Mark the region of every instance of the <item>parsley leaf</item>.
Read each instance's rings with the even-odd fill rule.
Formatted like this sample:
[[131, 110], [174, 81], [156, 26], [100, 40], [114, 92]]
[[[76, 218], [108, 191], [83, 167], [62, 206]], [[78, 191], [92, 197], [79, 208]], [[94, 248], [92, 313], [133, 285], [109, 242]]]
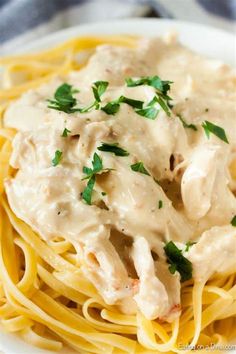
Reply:
[[107, 114], [110, 115], [114, 115], [119, 111], [120, 105], [118, 101], [119, 100], [114, 100], [116, 101], [112, 101], [108, 103], [100, 109], [103, 111]]
[[213, 134], [226, 143], [230, 144], [225, 133], [225, 130], [222, 128], [206, 120], [202, 124], [202, 126], [208, 139], [209, 139], [211, 133]]
[[143, 101], [132, 99], [124, 96], [120, 96], [120, 98], [118, 100], [119, 103], [125, 103], [135, 108], [141, 109], [143, 106]]
[[88, 107], [80, 108], [79, 111], [81, 113], [85, 113], [90, 112], [93, 108], [98, 109], [100, 108], [101, 96], [103, 95], [107, 88], [109, 84], [107, 81], [97, 81], [93, 83], [92, 89], [94, 97], [94, 102], [90, 105]]
[[159, 200], [158, 205], [158, 209], [161, 209], [163, 206], [163, 201], [161, 200]]
[[87, 204], [91, 205], [92, 194], [93, 190], [96, 180], [96, 174], [102, 171], [102, 172], [106, 172], [112, 170], [110, 169], [104, 169], [103, 166], [102, 160], [98, 154], [96, 153], [94, 153], [92, 163], [92, 167], [94, 168], [90, 168], [85, 166], [83, 168], [83, 173], [87, 175], [81, 180], [89, 179], [87, 185], [82, 194], [82, 198]]
[[60, 86], [59, 86], [54, 95], [55, 99], [60, 100], [58, 99], [62, 100], [63, 99], [67, 101], [68, 99], [71, 100], [70, 94], [71, 95], [75, 93], [78, 93], [79, 91], [78, 89], [71, 87], [73, 86], [66, 83], [65, 83]]
[[141, 101], [129, 98], [122, 95], [122, 96], [119, 97], [119, 99], [112, 101], [108, 103], [100, 109], [102, 110], [107, 114], [112, 115], [116, 114], [119, 111], [120, 107], [120, 103], [125, 103], [135, 108], [142, 108], [143, 106], [143, 102]]
[[165, 81], [161, 80], [156, 74], [156, 76], [152, 76], [142, 77], [137, 79], [129, 78], [126, 79], [126, 83], [128, 87], [133, 87], [142, 85], [146, 85], [154, 87], [156, 89], [165, 95], [167, 94], [167, 93], [170, 89], [170, 84], [174, 83], [170, 81]]
[[89, 179], [93, 174], [93, 169], [89, 168], [85, 166], [83, 168], [83, 173], [87, 175], [87, 176], [82, 179], [82, 180], [87, 179]]
[[91, 168], [84, 166], [83, 169], [83, 173], [87, 175], [82, 180], [88, 179], [93, 175], [103, 170], [103, 165], [102, 160], [98, 154], [96, 153], [94, 153], [92, 163], [93, 168]]
[[146, 170], [143, 164], [143, 162], [138, 162], [134, 164], [133, 164], [130, 166], [133, 171], [137, 172], [150, 176], [149, 172]]
[[155, 120], [159, 112], [159, 108], [154, 107], [154, 106], [157, 102], [156, 97], [155, 95], [154, 98], [149, 102], [145, 108], [140, 109], [136, 109], [135, 112], [140, 115], [148, 119]]
[[146, 118], [153, 120], [155, 120], [158, 114], [159, 110], [157, 108], [148, 106], [146, 108], [138, 110], [136, 110], [136, 113]]
[[94, 97], [96, 101], [97, 102], [101, 102], [101, 97], [105, 92], [109, 84], [107, 81], [96, 81], [95, 83], [94, 81], [92, 88]]
[[[171, 98], [167, 94], [170, 88], [171, 81], [162, 81], [157, 75], [152, 77], [145, 77], [135, 80], [131, 78], [126, 79], [127, 85], [130, 86], [149, 85], [156, 89], [156, 96], [148, 103], [146, 107], [143, 107], [144, 103], [143, 101], [133, 99], [122, 95], [116, 100], [107, 103], [105, 106], [101, 107], [101, 97], [105, 92], [109, 84], [107, 81], [97, 81], [93, 83], [92, 89], [94, 97], [94, 102], [87, 107], [81, 108], [76, 106], [78, 101], [73, 96], [73, 94], [79, 92], [70, 85], [65, 83], [58, 87], [54, 95], [55, 100], [48, 100], [50, 104], [48, 107], [54, 109], [62, 111], [66, 113], [72, 113], [76, 112], [85, 113], [90, 112], [93, 108], [100, 109], [106, 113], [106, 114], [113, 115], [119, 111], [121, 103], [125, 103], [134, 108], [136, 113], [149, 119], [155, 119], [159, 111], [159, 107], [154, 107], [157, 102], [169, 117], [171, 113], [170, 110], [171, 106], [170, 102]], [[64, 130], [62, 137], [66, 137], [69, 131]]]
[[192, 245], [196, 244], [196, 242], [190, 241], [189, 240], [186, 244], [185, 252], [188, 252], [191, 246], [194, 246]]
[[92, 194], [95, 183], [96, 178], [95, 175], [92, 175], [89, 179], [89, 180], [86, 187], [83, 192], [82, 195], [83, 201], [84, 199], [86, 203], [90, 205], [91, 205]]
[[98, 154], [96, 153], [94, 153], [92, 164], [93, 168], [93, 173], [97, 173], [100, 172], [103, 168], [102, 160]]
[[[137, 79], [129, 78], [126, 79], [126, 83], [128, 87], [133, 87], [142, 85], [146, 85], [154, 87], [156, 89], [156, 93], [155, 102], [152, 103], [158, 103], [168, 116], [172, 115], [171, 114], [170, 108], [172, 108], [172, 106], [169, 102], [173, 99], [167, 95], [167, 94], [170, 89], [170, 85], [174, 82], [168, 81], [164, 81], [159, 78], [161, 77], [155, 76], [149, 76], [145, 77], [142, 77]], [[154, 116], [154, 109], [150, 110], [153, 112], [151, 116]], [[145, 116], [147, 116], [144, 114], [140, 114]], [[150, 102], [149, 105], [150, 107]], [[155, 118], [150, 118], [153, 119]]]
[[231, 225], [235, 227], [236, 227], [236, 215], [232, 218], [231, 223]]
[[181, 114], [177, 114], [177, 116], [180, 120], [182, 123], [184, 128], [188, 128], [193, 130], [196, 131], [197, 131], [197, 129], [196, 125], [192, 124], [188, 124], [183, 118]]
[[104, 141], [100, 147], [98, 147], [99, 152], [100, 151], [103, 151], [112, 153], [116, 155], [117, 156], [129, 156], [129, 153], [125, 150], [117, 145], [119, 144], [117, 143], [110, 144], [108, 143], [104, 143]]
[[[170, 117], [171, 115], [170, 107], [169, 105], [169, 101], [163, 96], [158, 96], [157, 94], [156, 99], [157, 103], [159, 103], [159, 104], [166, 114]], [[166, 99], [166, 103], [165, 101], [164, 99]], [[165, 96], [168, 97], [170, 96]]]
[[63, 153], [59, 150], [58, 149], [55, 153], [54, 157], [51, 162], [53, 163], [51, 164], [55, 167], [59, 164], [62, 158]]
[[190, 261], [186, 258], [183, 255], [181, 250], [171, 241], [165, 245], [164, 250], [166, 254], [168, 263], [170, 264], [169, 271], [173, 274], [177, 271], [180, 273], [181, 277], [181, 281], [183, 282], [192, 278], [192, 265]]
[[75, 89], [70, 85], [66, 83], [64, 83], [58, 87], [54, 94], [54, 100], [48, 100], [49, 103], [48, 108], [49, 108], [65, 112], [66, 113], [73, 113], [79, 110], [78, 108], [75, 108], [77, 101], [73, 96], [73, 94], [79, 92], [79, 90]]
[[164, 110], [167, 115], [170, 116], [171, 114], [170, 110], [168, 106], [162, 98], [157, 95], [153, 97], [153, 98], [147, 105], [145, 108], [137, 110], [135, 110], [136, 113], [145, 117], [152, 120], [156, 119], [157, 116], [160, 110], [160, 108], [154, 106], [158, 103], [160, 107]]
[[72, 132], [68, 129], [66, 128], [65, 128], [61, 136], [64, 137], [68, 137], [68, 134]]

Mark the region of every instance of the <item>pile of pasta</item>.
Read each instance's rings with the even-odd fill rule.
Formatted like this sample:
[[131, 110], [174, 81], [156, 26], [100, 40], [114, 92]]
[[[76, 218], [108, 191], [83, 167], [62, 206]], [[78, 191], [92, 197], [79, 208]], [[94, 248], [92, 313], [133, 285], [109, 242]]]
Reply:
[[158, 320], [147, 320], [142, 314], [128, 315], [121, 313], [117, 307], [107, 305], [90, 282], [83, 275], [73, 246], [66, 240], [57, 238], [47, 244], [26, 224], [15, 216], [8, 204], [4, 189], [4, 179], [13, 177], [16, 172], [8, 165], [12, 150], [11, 145], [16, 131], [3, 126], [3, 118], [5, 109], [24, 92], [48, 81], [57, 74], [63, 75], [72, 70], [79, 70], [84, 63], [79, 62], [78, 57], [85, 52], [91, 54], [97, 45], [106, 43], [131, 47], [135, 47], [138, 38], [126, 36], [76, 38], [54, 48], [42, 52], [0, 59], [0, 66], [4, 68], [0, 93], [0, 239], [0, 323], [3, 330], [19, 334], [26, 341], [36, 346], [58, 352], [64, 345], [71, 347], [80, 353], [93, 353], [102, 354], [178, 352], [184, 350], [197, 349], [203, 351], [209, 346], [216, 346], [215, 352], [220, 351], [220, 347], [228, 344], [236, 335], [236, 274], [214, 277], [205, 284], [188, 281], [182, 284], [181, 316], [172, 323], [162, 322]]

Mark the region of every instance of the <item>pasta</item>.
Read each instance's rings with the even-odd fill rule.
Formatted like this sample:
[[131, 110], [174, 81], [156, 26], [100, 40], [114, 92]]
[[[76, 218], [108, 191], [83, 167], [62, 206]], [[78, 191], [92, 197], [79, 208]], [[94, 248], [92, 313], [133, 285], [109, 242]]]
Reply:
[[[3, 86], [0, 90], [1, 117], [0, 138], [0, 322], [7, 331], [19, 333], [26, 342], [44, 349], [58, 351], [65, 345], [73, 348], [80, 353], [104, 353], [108, 354], [135, 353], [140, 354], [166, 352], [178, 352], [188, 349], [199, 349], [214, 345], [218, 346], [225, 345], [236, 337], [236, 270], [224, 273], [211, 275], [210, 279], [195, 280], [189, 279], [181, 284], [181, 315], [171, 322], [155, 319], [148, 319], [140, 310], [135, 314], [125, 314], [114, 304], [108, 305], [94, 285], [85, 275], [82, 270], [83, 266], [77, 256], [73, 242], [60, 236], [49, 241], [44, 240], [26, 223], [15, 215], [6, 196], [4, 181], [15, 176], [16, 172], [10, 165], [10, 159], [13, 151], [12, 142], [17, 130], [5, 126], [3, 122], [4, 113], [11, 103], [26, 91], [49, 81], [57, 75], [66, 75], [72, 70], [80, 70], [99, 44], [109, 44], [133, 48], [137, 45], [138, 38], [126, 36], [115, 37], [92, 37], [76, 38], [54, 48], [37, 53], [1, 58], [0, 63], [4, 68]], [[231, 163], [232, 176], [236, 175], [235, 163]]]

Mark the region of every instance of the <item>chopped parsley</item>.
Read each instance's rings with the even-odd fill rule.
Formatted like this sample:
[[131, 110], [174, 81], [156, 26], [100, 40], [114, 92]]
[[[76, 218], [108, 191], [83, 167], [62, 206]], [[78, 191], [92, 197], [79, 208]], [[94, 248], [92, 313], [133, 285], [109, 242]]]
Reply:
[[114, 100], [116, 101], [112, 101], [106, 104], [105, 106], [101, 107], [101, 110], [105, 112], [106, 114], [110, 115], [114, 115], [119, 111], [120, 107], [120, 102], [119, 104], [118, 100]]
[[85, 113], [90, 112], [94, 107], [97, 111], [100, 107], [101, 97], [105, 92], [109, 84], [107, 81], [97, 81], [93, 83], [92, 89], [94, 97], [94, 102], [90, 105], [87, 107], [81, 108], [79, 109], [80, 113]]
[[92, 194], [94, 187], [96, 179], [95, 175], [92, 175], [89, 179], [87, 185], [82, 194], [82, 197], [85, 202], [90, 205], [91, 205]]
[[102, 196], [106, 196], [108, 194], [105, 192], [101, 192]]
[[[169, 117], [171, 114], [170, 108], [173, 106], [170, 104], [171, 98], [167, 94], [170, 88], [171, 81], [163, 81], [157, 75], [152, 77], [144, 77], [137, 79], [130, 78], [126, 79], [127, 86], [132, 87], [142, 85], [148, 85], [154, 87], [156, 90], [156, 94], [153, 99], [144, 106], [144, 102], [139, 100], [133, 99], [122, 95], [117, 99], [107, 103], [103, 106], [101, 106], [101, 98], [107, 89], [109, 83], [106, 81], [97, 81], [93, 83], [92, 88], [94, 99], [93, 103], [86, 107], [77, 107], [77, 101], [73, 94], [79, 92], [79, 90], [75, 89], [67, 83], [65, 83], [58, 87], [54, 95], [54, 100], [49, 100], [48, 108], [54, 109], [68, 113], [72, 113], [76, 112], [85, 113], [89, 112], [93, 109], [100, 109], [109, 115], [114, 115], [119, 111], [121, 103], [125, 103], [134, 108], [135, 112], [140, 115], [149, 119], [155, 119], [161, 107]], [[68, 132], [65, 131], [63, 137], [66, 137]]]
[[134, 108], [141, 109], [142, 109], [143, 105], [144, 102], [139, 100], [132, 99], [124, 96], [120, 96], [119, 100], [117, 101], [120, 103], [125, 103], [129, 105]]
[[130, 166], [133, 171], [137, 172], [150, 176], [149, 172], [146, 170], [143, 164], [143, 162], [138, 162], [134, 164], [133, 164]]
[[62, 135], [60, 136], [64, 137], [68, 137], [68, 134], [72, 132], [68, 129], [66, 127], [63, 131]]
[[125, 150], [122, 148], [118, 146], [118, 143], [108, 144], [110, 143], [105, 143], [103, 142], [101, 146], [98, 147], [98, 150], [101, 151], [109, 152], [115, 154], [117, 156], [129, 156], [129, 153]]
[[164, 250], [167, 257], [167, 262], [170, 264], [169, 269], [170, 273], [174, 275], [177, 270], [180, 274], [181, 278], [181, 282], [183, 282], [192, 278], [192, 265], [190, 261], [186, 258], [183, 256], [182, 251], [173, 243], [175, 242], [170, 241], [165, 245]]
[[202, 126], [208, 139], [209, 139], [211, 133], [213, 134], [226, 143], [230, 143], [229, 142], [225, 133], [225, 130], [219, 126], [216, 125], [206, 120], [202, 124]]
[[185, 252], [188, 252], [191, 246], [194, 246], [192, 245], [196, 244], [196, 242], [190, 241], [189, 240], [186, 244]]
[[54, 94], [54, 100], [48, 100], [49, 103], [48, 108], [49, 108], [65, 112], [66, 113], [73, 113], [79, 110], [79, 109], [75, 107], [77, 103], [77, 100], [73, 96], [74, 93], [78, 93], [79, 91], [80, 90], [74, 88], [70, 85], [66, 83], [64, 83], [58, 87]]
[[92, 163], [92, 167], [94, 168], [90, 168], [85, 166], [83, 168], [83, 173], [87, 175], [82, 179], [88, 179], [95, 174], [98, 173], [103, 170], [103, 165], [102, 160], [98, 154], [96, 153], [94, 153]]
[[158, 209], [161, 209], [163, 206], [163, 201], [161, 200], [159, 200], [158, 205]]
[[52, 160], [52, 165], [55, 167], [59, 164], [62, 158], [63, 153], [59, 150], [57, 150], [56, 152], [55, 150], [55, 154], [53, 159]]
[[177, 116], [180, 120], [182, 123], [184, 128], [188, 128], [193, 130], [196, 131], [197, 131], [197, 129], [196, 125], [192, 124], [188, 124], [183, 118], [181, 114], [177, 114]]
[[96, 102], [101, 102], [101, 97], [105, 92], [109, 84], [107, 81], [96, 81], [95, 83], [94, 81], [92, 88], [94, 97]]
[[170, 96], [163, 97], [165, 96], [157, 95], [156, 98], [156, 100], [159, 104], [165, 113], [170, 117], [171, 115], [170, 107], [172, 107], [169, 103], [169, 101], [165, 98]]
[[154, 118], [155, 120], [159, 111], [157, 108], [148, 106], [146, 108], [138, 110], [136, 110], [136, 113], [148, 119], [154, 120]]
[[154, 98], [149, 102], [148, 103], [146, 107], [141, 109], [136, 109], [135, 112], [140, 115], [148, 119], [155, 120], [159, 112], [159, 108], [155, 107], [154, 107], [157, 102], [157, 98], [155, 95]]
[[231, 223], [231, 225], [235, 227], [236, 227], [236, 215], [232, 218]]
[[108, 103], [100, 109], [102, 110], [106, 113], [110, 115], [114, 115], [115, 114], [119, 111], [121, 102], [122, 103], [125, 103], [134, 108], [135, 108], [139, 109], [143, 107], [143, 102], [139, 100], [132, 99], [124, 96], [120, 96], [117, 100], [112, 101]]
[[54, 109], [68, 113], [72, 113], [76, 112], [85, 113], [89, 112], [92, 108], [99, 109], [100, 107], [101, 97], [108, 87], [109, 83], [105, 81], [98, 81], [93, 83], [92, 89], [94, 97], [94, 102], [87, 107], [81, 108], [76, 106], [78, 101], [73, 96], [74, 93], [78, 93], [80, 90], [75, 89], [69, 84], [65, 83], [58, 87], [54, 95], [54, 100], [48, 100], [49, 103], [48, 108]]
[[96, 180], [96, 175], [100, 172], [106, 172], [112, 170], [110, 169], [104, 169], [103, 166], [102, 160], [98, 154], [94, 152], [92, 163], [92, 168], [91, 168], [84, 166], [83, 169], [83, 173], [86, 175], [82, 180], [88, 179], [87, 185], [83, 192], [82, 193], [82, 198], [87, 204], [91, 205], [92, 194]]
[[[126, 79], [126, 83], [128, 87], [133, 87], [142, 85], [146, 85], [151, 86], [156, 89], [156, 94], [155, 98], [156, 104], [157, 102], [169, 117], [171, 114], [170, 108], [172, 108], [172, 106], [169, 102], [173, 99], [172, 98], [168, 96], [168, 92], [170, 89], [170, 85], [174, 82], [161, 80], [158, 76], [151, 76], [147, 77], [142, 77], [137, 79], [129, 78]], [[154, 112], [153, 108], [151, 112]], [[145, 116], [147, 115], [141, 114]], [[150, 119], [154, 119], [156, 118], [152, 118]], [[154, 113], [151, 114], [154, 115]], [[158, 111], [156, 114], [157, 115]]]
[[126, 83], [128, 87], [133, 87], [142, 85], [146, 85], [151, 86], [165, 95], [167, 94], [170, 89], [170, 84], [174, 83], [170, 81], [165, 81], [161, 80], [157, 75], [155, 76], [151, 76], [143, 77], [136, 79], [132, 78], [128, 78], [126, 79]]

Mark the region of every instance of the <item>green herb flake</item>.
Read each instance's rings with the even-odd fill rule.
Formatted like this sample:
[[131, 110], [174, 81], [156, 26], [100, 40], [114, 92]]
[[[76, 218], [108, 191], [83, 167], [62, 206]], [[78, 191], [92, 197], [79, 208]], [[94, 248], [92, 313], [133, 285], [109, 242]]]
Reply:
[[68, 134], [72, 132], [68, 129], [66, 127], [63, 131], [62, 135], [60, 136], [64, 137], [68, 137]]
[[181, 114], [177, 114], [177, 116], [180, 120], [182, 123], [184, 128], [193, 129], [191, 130], [197, 131], [197, 129], [196, 125], [192, 124], [188, 124], [184, 119]]
[[89, 180], [86, 187], [83, 192], [82, 195], [82, 199], [89, 205], [91, 205], [92, 197], [92, 193], [94, 188], [96, 177], [95, 179], [95, 175], [92, 175], [89, 179]]
[[83, 173], [87, 175], [88, 176], [86, 176], [81, 180], [88, 179], [93, 175], [93, 169], [89, 168], [85, 166], [83, 168]]
[[124, 96], [120, 96], [117, 100], [112, 101], [108, 103], [100, 109], [103, 111], [107, 114], [110, 115], [114, 115], [119, 111], [121, 102], [122, 103], [125, 103], [134, 108], [135, 108], [139, 109], [143, 107], [143, 102], [139, 100], [132, 99]]
[[108, 194], [105, 192], [101, 192], [102, 196], [106, 196]]
[[83, 180], [88, 179], [95, 174], [98, 173], [103, 170], [103, 165], [102, 160], [98, 154], [96, 153], [94, 153], [92, 163], [93, 168], [91, 168], [84, 166], [83, 169], [83, 173], [87, 175], [81, 180]]
[[[132, 78], [128, 78], [126, 79], [126, 83], [128, 87], [133, 87], [143, 85], [147, 85], [152, 87], [156, 89], [156, 93], [155, 102], [152, 103], [159, 103], [160, 106], [165, 112], [168, 116], [171, 116], [171, 113], [170, 108], [172, 108], [172, 106], [169, 102], [173, 99], [167, 95], [169, 94], [167, 94], [170, 89], [170, 87], [173, 82], [171, 81], [166, 81], [162, 80], [157, 76], [152, 76], [148, 77], [143, 77], [136, 79]], [[149, 114], [149, 110], [138, 112], [137, 113], [151, 119], [155, 119], [156, 116], [158, 112], [153, 109], [151, 109]], [[148, 106], [154, 106], [149, 103]]]
[[153, 106], [158, 102], [155, 95], [152, 100], [149, 102], [148, 103], [146, 107], [141, 109], [136, 109], [135, 112], [140, 115], [148, 119], [155, 120], [159, 112], [159, 108]]
[[97, 173], [100, 172], [103, 168], [102, 160], [98, 154], [96, 153], [94, 153], [92, 164], [93, 168], [93, 173]]
[[235, 227], [236, 227], [236, 215], [232, 218], [231, 223], [231, 225]]
[[168, 100], [166, 100], [166, 103], [162, 96], [156, 96], [156, 100], [159, 104], [165, 113], [170, 117], [171, 115], [171, 113]]
[[94, 97], [96, 101], [97, 102], [101, 102], [101, 97], [105, 92], [109, 84], [107, 81], [96, 81], [95, 83], [94, 81], [92, 88]]
[[60, 86], [57, 89], [54, 94], [54, 100], [48, 100], [49, 103], [48, 108], [49, 108], [65, 112], [66, 113], [73, 113], [77, 111], [79, 111], [79, 109], [75, 107], [77, 103], [76, 97], [75, 99], [72, 94], [80, 92], [78, 91], [80, 90], [75, 89], [70, 85], [66, 83], [65, 83]]
[[100, 172], [107, 172], [111, 170], [112, 169], [104, 169], [101, 157], [96, 153], [94, 153], [92, 163], [92, 167], [94, 168], [90, 168], [85, 166], [83, 168], [83, 172], [86, 176], [81, 180], [85, 180], [88, 179], [87, 185], [82, 194], [82, 198], [87, 204], [91, 205], [92, 194], [96, 180], [96, 175]]
[[155, 120], [159, 112], [159, 110], [157, 108], [148, 106], [149, 107], [147, 107], [143, 109], [135, 110], [135, 112], [141, 116], [142, 116], [148, 119]]
[[87, 107], [82, 108], [78, 108], [77, 111], [79, 111], [81, 113], [87, 113], [91, 111], [92, 109], [96, 109], [96, 110], [100, 109], [101, 96], [104, 94], [109, 84], [107, 81], [97, 81], [93, 83], [92, 89], [94, 97], [94, 102]]
[[[170, 110], [168, 106], [162, 98], [157, 95], [153, 97], [153, 99], [149, 102], [148, 102], [147, 106], [142, 109], [136, 109], [135, 112], [140, 115], [152, 120], [156, 119], [157, 116], [160, 110], [160, 107], [164, 110], [167, 115], [170, 116], [171, 114]], [[158, 106], [155, 105], [158, 104], [160, 105]]]
[[146, 85], [151, 86], [165, 95], [166, 95], [169, 90], [170, 90], [170, 85], [174, 82], [170, 81], [165, 81], [161, 80], [157, 75], [155, 76], [151, 76], [143, 77], [136, 79], [132, 78], [128, 78], [126, 79], [126, 83], [128, 87], [134, 87], [142, 85]]
[[206, 120], [202, 124], [202, 126], [208, 139], [209, 139], [211, 133], [213, 134], [226, 143], [229, 144], [229, 142], [228, 140], [224, 129]]
[[158, 205], [158, 209], [161, 209], [163, 206], [163, 201], [161, 200], [159, 200]]
[[58, 149], [55, 153], [54, 158], [52, 160], [52, 165], [55, 167], [59, 164], [62, 158], [63, 153], [59, 150]]
[[192, 247], [195, 243], [196, 245], [196, 242], [190, 241], [189, 240], [186, 244], [185, 252], [188, 252], [191, 246]]
[[103, 142], [101, 146], [98, 147], [98, 150], [101, 151], [109, 152], [115, 154], [117, 156], [129, 156], [129, 153], [125, 150], [123, 148], [119, 147], [118, 143], [108, 144], [110, 143], [105, 143]]
[[180, 274], [181, 278], [181, 282], [183, 282], [192, 278], [192, 271], [193, 271], [191, 262], [186, 258], [183, 256], [182, 251], [173, 243], [175, 242], [170, 241], [165, 245], [164, 250], [167, 257], [167, 261], [170, 265], [169, 270], [171, 274], [175, 274], [177, 270]]
[[124, 96], [120, 96], [120, 98], [118, 100], [119, 103], [125, 103], [134, 108], [140, 109], [144, 108], [143, 107], [144, 102], [139, 100], [132, 99]]
[[119, 111], [120, 107], [120, 102], [119, 104], [118, 100], [114, 100], [116, 101], [112, 101], [108, 103], [100, 109], [103, 111], [107, 114], [110, 115], [114, 115]]
[[143, 164], [143, 162], [138, 162], [134, 164], [133, 164], [130, 166], [133, 171], [137, 172], [150, 176], [149, 172], [146, 170]]

